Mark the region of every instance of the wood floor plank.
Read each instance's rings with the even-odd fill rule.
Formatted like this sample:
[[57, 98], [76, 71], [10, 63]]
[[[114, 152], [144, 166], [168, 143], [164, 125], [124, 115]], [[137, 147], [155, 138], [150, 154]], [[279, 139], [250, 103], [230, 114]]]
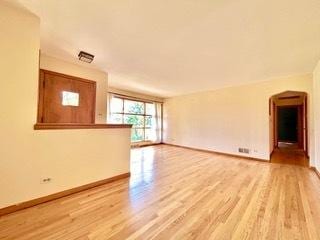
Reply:
[[133, 149], [131, 159], [131, 177], [91, 189], [4, 216], [0, 218], [0, 239], [34, 240], [81, 239], [117, 239], [140, 240], [153, 239], [217, 239], [221, 240], [258, 239], [320, 239], [320, 181], [314, 172], [302, 166], [279, 163], [266, 163], [241, 159], [234, 157], [164, 145]]

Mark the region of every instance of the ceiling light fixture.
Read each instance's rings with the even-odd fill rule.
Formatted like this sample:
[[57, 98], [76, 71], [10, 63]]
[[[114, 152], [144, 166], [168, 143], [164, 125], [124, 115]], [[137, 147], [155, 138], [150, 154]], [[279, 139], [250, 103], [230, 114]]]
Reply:
[[93, 61], [94, 57], [94, 55], [87, 53], [83, 51], [80, 51], [80, 53], [78, 55], [80, 61], [85, 61], [83, 62], [91, 63]]

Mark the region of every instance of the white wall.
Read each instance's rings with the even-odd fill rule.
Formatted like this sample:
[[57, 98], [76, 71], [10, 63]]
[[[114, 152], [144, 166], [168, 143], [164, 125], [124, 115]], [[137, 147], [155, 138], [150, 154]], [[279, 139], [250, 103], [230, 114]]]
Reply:
[[[23, 10], [15, 9], [0, 2], [0, 27], [1, 31], [0, 44], [0, 53], [5, 57], [0, 58], [0, 79], [1, 83], [0, 96], [0, 208], [50, 194], [129, 172], [130, 138], [130, 129], [107, 129], [69, 130], [33, 130], [33, 126], [36, 122], [37, 114], [39, 54], [39, 19]], [[106, 92], [106, 74], [90, 69], [85, 69], [52, 59], [44, 57], [41, 62], [42, 67], [68, 74], [104, 82], [100, 86], [101, 92]], [[99, 108], [97, 112], [105, 115], [106, 109], [105, 95], [99, 99]], [[52, 182], [48, 184], [40, 184], [40, 179], [48, 177], [52, 178]], [[103, 116], [99, 121], [105, 122], [105, 117]]]
[[313, 74], [313, 86], [314, 106], [314, 137], [315, 139], [314, 144], [315, 148], [314, 153], [314, 158], [315, 162], [314, 165], [320, 173], [320, 147], [319, 149], [320, 143], [320, 108], [319, 110], [320, 102], [320, 62], [319, 62], [316, 67]]
[[[250, 155], [243, 155], [268, 160], [270, 152], [269, 129], [269, 98], [273, 95], [288, 90], [308, 92], [309, 97], [309, 107], [312, 106], [311, 100], [312, 88], [312, 75], [304, 75], [298, 76], [271, 80], [254, 84], [234, 87], [170, 98], [165, 101], [164, 108], [164, 138], [166, 143], [174, 144], [220, 152], [241, 155], [238, 151], [239, 146], [251, 149]], [[309, 137], [309, 143], [312, 138], [314, 129], [310, 128]], [[312, 115], [309, 119], [309, 126], [312, 126]], [[312, 143], [310, 147], [312, 153]]]

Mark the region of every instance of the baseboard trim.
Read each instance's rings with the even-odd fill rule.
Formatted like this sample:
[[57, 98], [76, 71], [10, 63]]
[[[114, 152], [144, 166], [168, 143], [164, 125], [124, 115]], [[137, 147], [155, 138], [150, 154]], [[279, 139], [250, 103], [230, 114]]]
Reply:
[[117, 175], [113, 177], [98, 181], [84, 185], [70, 189], [59, 192], [35, 199], [27, 201], [17, 204], [13, 205], [0, 209], [0, 216], [1, 216], [21, 210], [27, 208], [31, 207], [47, 202], [60, 198], [76, 193], [96, 187], [102, 185], [122, 179], [130, 177], [130, 173], [125, 173], [123, 174]]
[[274, 152], [274, 148], [270, 154], [270, 160], [268, 161], [271, 161], [272, 156]]
[[320, 180], [320, 172], [314, 167], [310, 167], [310, 169], [314, 171], [319, 178]]
[[167, 143], [162, 143], [169, 146], [171, 146], [178, 147], [192, 150], [199, 151], [203, 152], [216, 154], [223, 155], [227, 156], [234, 157], [241, 159], [252, 160], [266, 163], [270, 163], [270, 160], [266, 160], [252, 157], [243, 156], [227, 153], [221, 152], [210, 150], [201, 149], [192, 147], [190, 147], [179, 145]]

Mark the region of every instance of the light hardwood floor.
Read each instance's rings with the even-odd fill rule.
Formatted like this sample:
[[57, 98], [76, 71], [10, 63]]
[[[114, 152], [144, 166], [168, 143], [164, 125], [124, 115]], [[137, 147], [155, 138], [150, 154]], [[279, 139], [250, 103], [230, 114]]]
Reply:
[[305, 155], [305, 153], [301, 150], [293, 150], [279, 149], [275, 149], [271, 157], [271, 161], [272, 163], [287, 164], [297, 165], [307, 167], [309, 166], [309, 160]]
[[304, 167], [281, 164], [272, 164], [249, 160], [243, 160], [233, 157], [207, 153], [164, 145], [132, 149], [132, 176], [130, 180], [125, 179], [14, 213], [0, 218], [0, 239], [122, 239], [216, 239], [220, 240], [239, 239], [310, 239], [315, 240], [320, 238], [320, 181], [314, 172]]
[[298, 146], [294, 144], [288, 144], [282, 143], [282, 144], [279, 148], [275, 148], [271, 157], [271, 162], [274, 163], [290, 164], [303, 166], [308, 167], [309, 165], [309, 160], [306, 156], [303, 150], [298, 148]]

